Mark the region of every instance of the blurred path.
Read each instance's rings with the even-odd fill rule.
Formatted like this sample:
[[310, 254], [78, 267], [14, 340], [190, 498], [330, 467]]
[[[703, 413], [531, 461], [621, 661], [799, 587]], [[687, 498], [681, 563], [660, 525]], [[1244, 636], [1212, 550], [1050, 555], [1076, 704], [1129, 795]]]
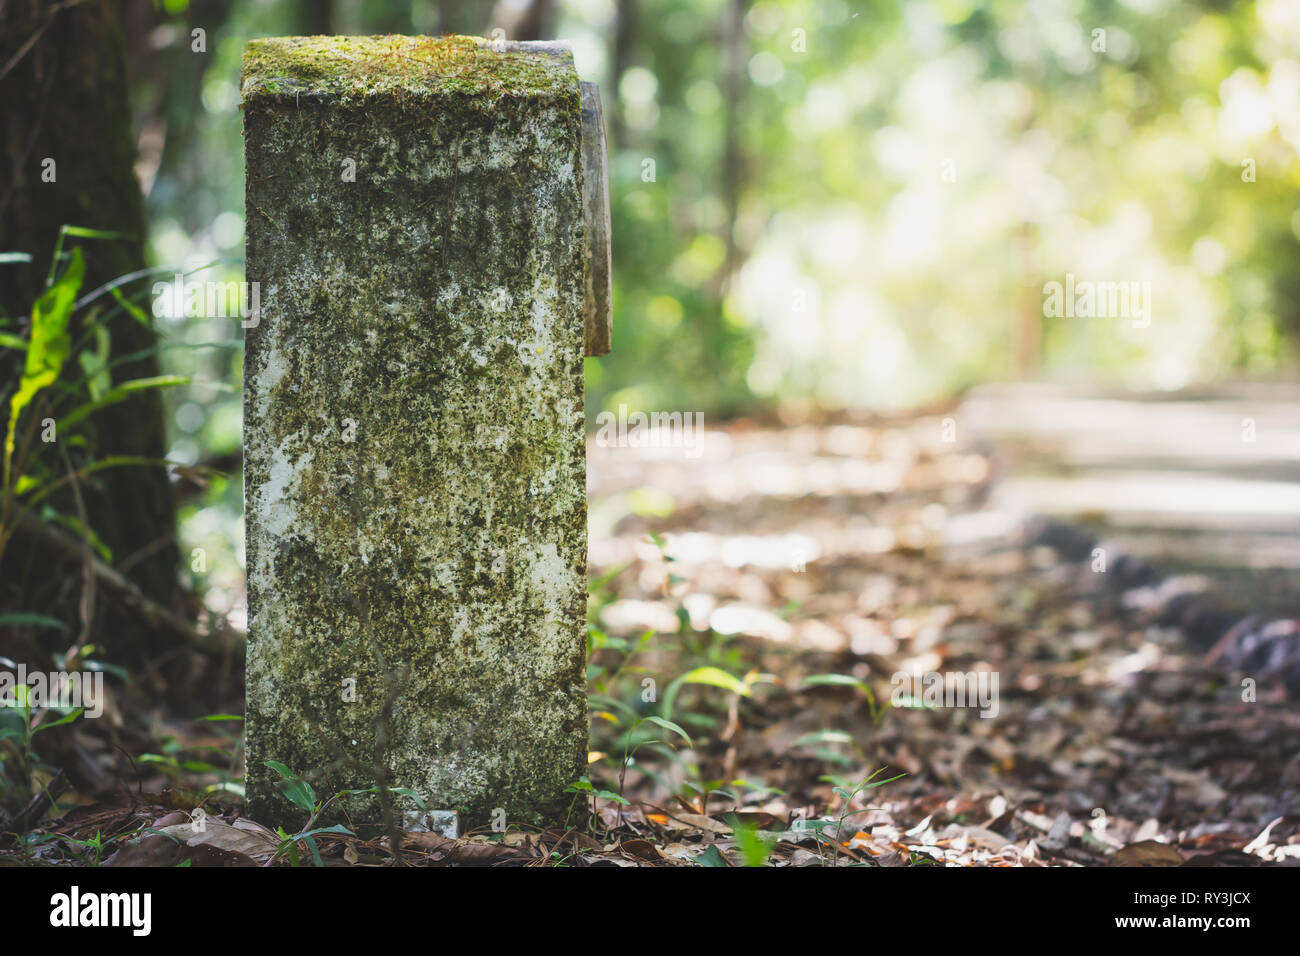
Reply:
[[975, 388], [961, 407], [957, 418], [979, 449], [997, 457], [999, 479], [992, 504], [1011, 510], [1055, 516], [1088, 525], [1120, 551], [1149, 557], [1168, 567], [1239, 571], [1247, 569], [1286, 569], [1293, 583], [1300, 584], [1300, 387], [1285, 385], [1244, 385], [1207, 391], [1143, 395], [1109, 394], [1059, 386], [1022, 384]]
[[[776, 815], [821, 813], [835, 800], [826, 775], [855, 780], [883, 766], [908, 775], [870, 798], [885, 811], [861, 821], [873, 840], [922, 841], [951, 863], [982, 859], [967, 838], [1006, 839], [1058, 862], [1098, 862], [1117, 847], [1156, 837], [1187, 855], [1225, 852], [1230, 862], [1300, 856], [1300, 829], [1262, 833], [1297, 804], [1299, 720], [1288, 700], [1299, 686], [1295, 588], [1269, 588], [1269, 553], [1292, 553], [1300, 495], [1288, 470], [1299, 435], [1282, 399], [1147, 402], [1009, 390], [977, 392], [961, 407], [816, 426], [770, 427], [741, 422], [709, 427], [691, 455], [683, 445], [589, 446], [590, 567], [594, 626], [626, 647], [649, 629], [653, 646], [628, 657], [599, 647], [591, 660], [603, 698], [648, 713], [640, 682], [651, 676], [661, 688], [701, 664], [769, 679], [728, 718], [718, 687], [683, 688], [673, 715], [697, 738], [688, 768], [666, 765], [628, 785], [634, 799], [661, 800], [689, 779], [744, 780], [738, 803]], [[984, 719], [969, 707], [896, 705], [881, 716], [867, 705], [862, 686], [886, 703], [898, 674], [998, 674], [998, 714]], [[1076, 519], [1139, 549], [1113, 548], [1104, 574], [1093, 567], [1094, 532], [1067, 522], [1042, 522], [1035, 511]], [[614, 752], [620, 725], [594, 720], [593, 750]], [[1133, 555], [1168, 555], [1203, 571], [1172, 574]], [[1257, 441], [1241, 450], [1240, 430], [1242, 417], [1255, 418]], [[1268, 598], [1236, 612], [1222, 607], [1265, 593]], [[835, 674], [836, 686], [810, 686], [809, 676]], [[591, 779], [618, 785], [598, 763]]]

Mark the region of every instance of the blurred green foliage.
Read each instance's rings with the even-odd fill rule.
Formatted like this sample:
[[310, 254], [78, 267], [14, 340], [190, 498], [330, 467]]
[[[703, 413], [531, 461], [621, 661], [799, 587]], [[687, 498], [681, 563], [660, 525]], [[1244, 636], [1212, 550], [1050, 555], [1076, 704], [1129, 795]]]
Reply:
[[[561, 0], [552, 32], [572, 41], [580, 73], [600, 81], [609, 128], [615, 279], [614, 352], [587, 362], [589, 418], [605, 408], [700, 410], [713, 417], [789, 405], [826, 408], [909, 405], [947, 396], [975, 382], [1029, 375], [1167, 389], [1244, 375], [1278, 377], [1294, 362], [1300, 285], [1300, 6], [1289, 0], [1053, 0], [1043, 3], [955, 0]], [[141, 73], [136, 105], [168, 127], [168, 145], [147, 177], [153, 260], [191, 266], [225, 257], [207, 278], [240, 279], [243, 193], [238, 80], [242, 46], [250, 36], [303, 33], [307, 6], [288, 0], [233, 0], [208, 28], [207, 58], [193, 89], [161, 92]], [[497, 13], [521, 5], [334, 0], [331, 27], [345, 33], [438, 31], [439, 19], [490, 28]], [[1043, 284], [1069, 275], [1090, 281], [1151, 281], [1154, 317], [1146, 330], [1118, 318], [1043, 318]], [[195, 461], [236, 455], [240, 438], [238, 398], [195, 389], [173, 398], [173, 457]], [[227, 551], [239, 509], [238, 482], [218, 483], [184, 515], [192, 546]], [[193, 68], [190, 31], [202, 15], [196, 4], [167, 4], [167, 22], [151, 39], [156, 55]], [[237, 349], [169, 351], [167, 371], [238, 383]], [[230, 320], [164, 320], [173, 341], [222, 343], [239, 336]]]

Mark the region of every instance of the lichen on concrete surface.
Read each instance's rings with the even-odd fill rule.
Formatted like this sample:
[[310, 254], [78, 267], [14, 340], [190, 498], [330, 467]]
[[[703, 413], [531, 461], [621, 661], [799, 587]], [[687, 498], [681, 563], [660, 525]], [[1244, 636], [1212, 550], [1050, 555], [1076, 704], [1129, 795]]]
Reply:
[[[482, 39], [378, 38], [285, 38], [250, 42], [245, 59], [247, 278], [260, 283], [261, 322], [247, 331], [245, 370], [245, 490], [249, 608], [247, 785], [250, 813], [274, 820], [291, 816], [266, 759], [308, 774], [321, 795], [382, 784], [415, 789], [433, 807], [459, 810], [471, 826], [503, 808], [509, 822], [562, 822], [586, 760], [585, 595], [586, 525], [583, 377], [584, 268], [579, 84], [570, 56], [562, 52], [494, 51]], [[378, 823], [375, 797], [343, 801], [352, 816]]]

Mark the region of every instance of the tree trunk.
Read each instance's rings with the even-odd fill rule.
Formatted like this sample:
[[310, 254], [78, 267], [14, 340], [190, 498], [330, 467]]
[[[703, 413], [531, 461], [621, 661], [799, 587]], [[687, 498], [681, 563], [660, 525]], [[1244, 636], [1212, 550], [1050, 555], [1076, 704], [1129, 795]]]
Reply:
[[493, 5], [483, 0], [437, 0], [438, 19], [437, 30], [438, 34], [480, 35], [484, 33], [491, 16]]
[[[124, 75], [122, 38], [117, 3], [102, 0], [73, 4], [43, 0], [12, 0], [0, 4], [0, 195], [0, 250], [31, 253], [30, 264], [0, 265], [0, 314], [12, 317], [11, 331], [25, 334], [33, 300], [39, 295], [62, 224], [128, 233], [129, 239], [83, 241], [86, 268], [82, 295], [111, 280], [144, 267], [142, 199], [133, 169], [135, 155]], [[90, 525], [112, 552], [112, 563], [152, 599], [172, 609], [182, 608], [174, 537], [175, 511], [168, 476], [161, 467], [130, 466], [103, 470], [79, 483]], [[155, 657], [177, 642], [175, 636], [145, 622], [104, 596], [95, 621], [78, 622], [83, 571], [37, 538], [16, 537], [6, 551], [0, 571], [0, 610], [35, 610], [64, 618], [76, 632], [96, 624], [95, 640], [112, 660], [130, 664]], [[90, 446], [77, 452], [101, 460], [111, 455], [163, 458], [166, 437], [159, 393], [150, 390], [96, 413], [84, 431]], [[150, 349], [156, 342], [154, 331], [123, 312], [109, 320], [110, 360]], [[120, 363], [112, 372], [113, 384], [158, 374], [157, 358], [151, 354]], [[6, 405], [20, 373], [20, 353], [5, 349], [0, 356], [0, 392]], [[68, 447], [61, 433], [56, 442], [40, 448], [45, 462], [62, 473]], [[70, 496], [54, 503], [58, 511], [76, 516], [78, 508]], [[42, 181], [47, 159], [54, 161], [54, 182]]]
[[304, 35], [315, 36], [325, 36], [334, 34], [332, 0], [299, 0], [299, 18], [302, 24]]
[[623, 121], [623, 111], [619, 88], [623, 76], [632, 64], [633, 49], [638, 31], [638, 0], [617, 0], [617, 15], [610, 58], [609, 91], [610, 102], [606, 110], [610, 123], [610, 133], [614, 148], [621, 149], [627, 146], [626, 126]]

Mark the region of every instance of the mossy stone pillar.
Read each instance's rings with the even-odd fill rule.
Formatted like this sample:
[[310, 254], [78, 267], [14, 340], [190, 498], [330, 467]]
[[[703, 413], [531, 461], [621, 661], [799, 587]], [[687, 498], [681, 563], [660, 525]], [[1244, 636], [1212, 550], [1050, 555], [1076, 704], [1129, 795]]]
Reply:
[[[250, 815], [271, 824], [292, 814], [264, 761], [276, 760], [307, 777], [321, 795], [379, 785], [413, 788], [434, 808], [460, 811], [462, 826], [492, 822], [562, 823], [572, 798], [563, 790], [584, 773], [587, 738], [585, 687], [586, 506], [583, 395], [584, 325], [591, 323], [592, 278], [584, 217], [583, 99], [568, 47], [543, 44], [497, 45], [471, 38], [334, 37], [255, 39], [245, 50], [243, 92], [247, 185], [247, 280], [259, 283], [261, 316], [246, 334], [244, 433], [249, 623], [247, 669], [247, 789]], [[345, 802], [356, 822], [381, 823], [379, 799], [364, 795]], [[414, 804], [397, 797], [399, 815]]]

